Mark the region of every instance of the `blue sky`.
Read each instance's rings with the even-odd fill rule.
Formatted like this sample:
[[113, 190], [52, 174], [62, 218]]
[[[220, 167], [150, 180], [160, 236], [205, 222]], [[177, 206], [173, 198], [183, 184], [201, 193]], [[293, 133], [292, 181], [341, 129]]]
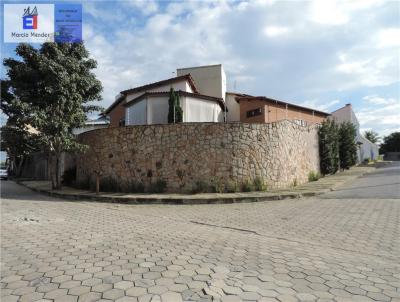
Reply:
[[[83, 1], [84, 40], [91, 54], [98, 62], [97, 75], [104, 87], [102, 106], [106, 107], [111, 104], [119, 91], [170, 77], [177, 68], [191, 66], [223, 63], [227, 74], [228, 90], [257, 95], [263, 95], [330, 112], [348, 103], [352, 103], [363, 130], [372, 129], [383, 135], [400, 130], [399, 52], [400, 48], [400, 2], [375, 0], [349, 1], [265, 1], [220, 1], [216, 2], [204, 1], [171, 2], [141, 1]], [[12, 56], [15, 45], [2, 43], [2, 57]], [[2, 1], [6, 3], [56, 3], [47, 1]]]

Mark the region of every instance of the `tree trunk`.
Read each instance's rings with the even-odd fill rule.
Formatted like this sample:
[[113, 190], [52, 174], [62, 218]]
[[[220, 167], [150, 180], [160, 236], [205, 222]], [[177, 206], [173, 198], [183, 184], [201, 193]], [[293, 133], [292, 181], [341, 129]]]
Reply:
[[48, 154], [48, 168], [49, 176], [51, 183], [52, 189], [54, 190], [56, 188], [54, 178], [54, 165], [53, 156], [50, 152], [50, 154]]
[[22, 173], [22, 169], [24, 161], [24, 157], [22, 157], [19, 161], [17, 166], [16, 167], [16, 177], [20, 177]]
[[55, 186], [57, 190], [61, 190], [62, 188], [62, 157], [63, 159], [62, 153], [56, 153], [55, 158]]
[[96, 194], [98, 195], [100, 191], [100, 178], [99, 174], [96, 174]]

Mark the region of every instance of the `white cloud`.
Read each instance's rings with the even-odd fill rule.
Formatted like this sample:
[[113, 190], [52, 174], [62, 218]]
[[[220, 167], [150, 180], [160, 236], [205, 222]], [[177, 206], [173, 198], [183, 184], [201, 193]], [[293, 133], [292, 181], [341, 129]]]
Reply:
[[377, 35], [377, 43], [379, 47], [393, 47], [400, 46], [400, 28], [387, 28], [389, 29], [384, 29], [378, 32]]
[[[395, 11], [396, 4], [391, 2], [357, 1], [334, 2], [330, 16], [329, 9], [323, 8], [319, 11], [320, 17], [329, 14], [322, 24], [315, 21], [309, 13], [316, 4], [308, 2], [298, 2], [268, 1], [264, 3], [253, 2], [213, 2], [187, 1], [160, 4], [156, 3], [157, 8], [145, 8], [140, 26], [135, 23], [128, 27], [123, 23], [109, 30], [108, 35], [97, 31], [97, 24], [85, 24], [85, 37], [88, 49], [98, 62], [97, 75], [104, 85], [103, 106], [109, 106], [119, 91], [171, 77], [176, 68], [199, 65], [222, 63], [227, 73], [228, 90], [271, 97], [299, 103], [305, 106], [331, 112], [339, 107], [346, 91], [372, 89], [377, 86], [382, 87], [399, 81], [398, 55], [394, 47], [379, 47], [378, 39], [385, 30], [394, 28], [395, 17], [391, 24], [387, 14]], [[372, 128], [379, 132], [394, 129], [398, 125], [392, 124], [394, 112], [386, 111], [388, 118], [378, 111], [374, 117], [377, 106], [386, 107], [388, 99], [380, 100], [373, 90], [369, 99], [358, 100], [363, 104], [358, 113], [362, 127]], [[142, 10], [129, 2], [122, 5], [126, 10], [124, 20], [128, 19], [134, 9]], [[91, 11], [94, 16], [100, 11]], [[342, 95], [334, 96], [340, 90]]]
[[397, 102], [395, 98], [384, 98], [377, 95], [367, 95], [369, 96], [364, 96], [363, 99], [364, 100], [368, 103], [376, 105], [389, 105], [396, 104], [396, 102]]
[[308, 100], [304, 102], [300, 103], [300, 105], [306, 107], [314, 109], [321, 110], [319, 111], [331, 112], [337, 109], [335, 105], [337, 105], [342, 102], [341, 101], [337, 99], [327, 102], [322, 102], [318, 100], [314, 99], [315, 100]]
[[274, 37], [279, 36], [281, 35], [289, 32], [289, 28], [288, 27], [276, 26], [266, 26], [264, 30], [265, 35], [266, 35], [269, 37]]

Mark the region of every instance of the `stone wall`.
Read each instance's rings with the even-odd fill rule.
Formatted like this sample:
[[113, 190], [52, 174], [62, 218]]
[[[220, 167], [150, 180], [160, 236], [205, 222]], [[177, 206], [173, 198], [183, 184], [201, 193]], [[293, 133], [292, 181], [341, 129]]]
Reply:
[[247, 180], [251, 181], [258, 177], [264, 179], [269, 188], [279, 188], [307, 182], [309, 171], [319, 172], [318, 138], [316, 126], [304, 127], [289, 121], [281, 121], [276, 123], [266, 124], [220, 123], [196, 123], [134, 126], [100, 129], [84, 133], [79, 136], [81, 142], [89, 145], [88, 151], [77, 158], [77, 181], [83, 181], [89, 177], [94, 180], [96, 171], [100, 171], [103, 177], [112, 177], [122, 181], [132, 180], [142, 182], [147, 185], [160, 179], [166, 180], [168, 192], [189, 192], [197, 181], [209, 182], [214, 181], [243, 183]]

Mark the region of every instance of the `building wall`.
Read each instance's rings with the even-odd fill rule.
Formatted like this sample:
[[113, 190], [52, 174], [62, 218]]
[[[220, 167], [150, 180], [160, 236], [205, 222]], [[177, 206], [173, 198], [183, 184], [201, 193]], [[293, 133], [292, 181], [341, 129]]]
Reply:
[[359, 163], [367, 159], [376, 160], [379, 155], [379, 147], [375, 144], [371, 142], [367, 139], [363, 137], [360, 131], [360, 125], [356, 116], [353, 110], [351, 104], [346, 104], [345, 106], [333, 112], [331, 118], [338, 123], [351, 122], [356, 128], [356, 140], [358, 144], [358, 148], [357, 157]]
[[102, 129], [84, 133], [79, 136], [81, 142], [89, 145], [89, 150], [77, 157], [77, 177], [79, 182], [89, 178], [94, 179], [96, 170], [102, 171], [102, 177], [113, 177], [122, 182], [129, 180], [140, 181], [147, 185], [159, 179], [166, 180], [168, 192], [186, 192], [191, 190], [196, 181], [220, 181], [240, 184], [247, 180], [253, 181], [255, 177], [262, 177], [270, 188], [280, 188], [307, 182], [309, 171], [319, 171], [318, 137], [315, 126], [307, 127], [301, 126], [289, 121], [282, 121], [277, 123], [265, 124], [219, 123], [200, 123], [136, 126]]
[[207, 95], [221, 98], [225, 99], [226, 89], [226, 76], [222, 65], [212, 65], [208, 66], [202, 66], [198, 67], [186, 68], [177, 69], [177, 76], [181, 76], [189, 73], [192, 77], [199, 92], [199, 93]]
[[190, 86], [186, 80], [162, 86], [156, 88], [133, 93], [127, 95], [125, 102], [123, 101], [118, 105], [109, 113], [110, 121], [110, 127], [118, 127], [121, 119], [127, 119], [128, 113], [127, 108], [123, 106], [124, 103], [133, 100], [141, 95], [146, 92], [164, 92], [169, 91], [171, 87], [176, 91], [180, 91], [178, 90], [189, 92], [193, 92]]
[[[282, 120], [291, 120], [304, 121], [310, 124], [314, 124], [321, 123], [326, 117], [322, 114], [294, 107], [289, 105], [287, 106], [276, 103], [263, 100], [240, 100], [240, 121], [244, 122], [257, 123], [263, 122], [266, 123], [276, 122]], [[256, 109], [261, 108], [263, 114], [251, 117], [247, 117], [247, 112]]]
[[238, 102], [236, 100], [236, 95], [231, 93], [226, 93], [226, 97], [225, 99], [228, 110], [226, 114], [227, 116], [227, 121], [230, 122], [239, 122], [240, 120], [240, 106]]

